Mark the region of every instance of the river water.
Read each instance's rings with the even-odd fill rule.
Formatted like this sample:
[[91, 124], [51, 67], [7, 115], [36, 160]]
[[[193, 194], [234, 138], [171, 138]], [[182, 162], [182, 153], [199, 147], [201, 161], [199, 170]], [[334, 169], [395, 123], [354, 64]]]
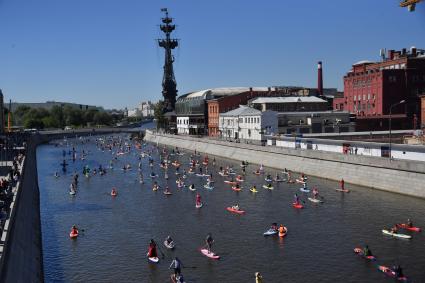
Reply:
[[[352, 193], [342, 194], [335, 191], [338, 183], [310, 176], [309, 186], [317, 185], [324, 200], [324, 204], [314, 205], [304, 195], [305, 209], [298, 210], [290, 206], [295, 192], [301, 195], [299, 184], [279, 183], [273, 191], [262, 189], [265, 177], [247, 173], [242, 192], [234, 193], [217, 173], [219, 165], [232, 165], [240, 172], [239, 162], [216, 157], [216, 167], [208, 166], [215, 179], [215, 189], [211, 191], [202, 188], [206, 178], [189, 175], [186, 184], [194, 183], [204, 202], [202, 209], [195, 209], [195, 193], [186, 188], [177, 189], [173, 165], [168, 170], [168, 184], [174, 195], [166, 197], [162, 191], [152, 191], [152, 181], [148, 176], [151, 170], [148, 164], [148, 157], [142, 158], [142, 169], [145, 179], [144, 185], [139, 183], [137, 165], [140, 152], [133, 147], [130, 153], [118, 156], [113, 169], [107, 169], [107, 174], [85, 178], [82, 174], [82, 166], [89, 165], [92, 169], [100, 165], [107, 167], [114, 156], [110, 150], [102, 151], [97, 148], [93, 136], [90, 141], [82, 144], [80, 140], [73, 139], [59, 145], [47, 144], [37, 148], [38, 171], [41, 199], [41, 212], [45, 282], [170, 282], [169, 264], [174, 256], [178, 256], [186, 267], [182, 270], [187, 282], [255, 282], [254, 274], [257, 270], [262, 273], [265, 282], [388, 282], [393, 280], [377, 270], [376, 264], [391, 265], [399, 262], [404, 268], [404, 273], [414, 282], [425, 282], [425, 238], [422, 233], [405, 232], [414, 236], [411, 240], [395, 239], [381, 234], [381, 228], [412, 218], [416, 226], [425, 228], [425, 201], [413, 198], [347, 184]], [[152, 237], [156, 240], [165, 255], [156, 266], [147, 262], [146, 255], [148, 243]], [[215, 240], [213, 250], [222, 257], [219, 261], [209, 260], [198, 251], [209, 231]], [[70, 150], [73, 144], [79, 154], [84, 150], [89, 153], [85, 160], [77, 159], [74, 163], [67, 154], [68, 168], [66, 174], [61, 171], [62, 150]], [[290, 230], [285, 238], [264, 237], [263, 233], [273, 222], [282, 223]], [[142, 150], [153, 150], [154, 172], [161, 174], [157, 181], [163, 188], [166, 183], [163, 170], [159, 168], [159, 155], [153, 144], [144, 145]], [[353, 253], [353, 247], [365, 245], [369, 246], [378, 259], [376, 263], [366, 261]], [[68, 190], [74, 170], [80, 174], [78, 192], [74, 198], [69, 195]], [[226, 207], [236, 203], [240, 204], [246, 215], [235, 215], [227, 211]], [[162, 243], [167, 235], [171, 235], [176, 243], [175, 251], [168, 251]], [[71, 240], [68, 235], [73, 224], [80, 228], [80, 236], [75, 240]], [[182, 156], [176, 156], [187, 170], [190, 152]], [[253, 195], [247, 188], [255, 184], [260, 191]], [[120, 169], [123, 165], [130, 163], [134, 169], [126, 172]], [[112, 186], [117, 188], [119, 196], [112, 198], [110, 194]], [[254, 171], [259, 166], [249, 165], [246, 172]], [[266, 168], [266, 172], [275, 174], [276, 170]], [[59, 172], [60, 178], [53, 177], [55, 171]]]

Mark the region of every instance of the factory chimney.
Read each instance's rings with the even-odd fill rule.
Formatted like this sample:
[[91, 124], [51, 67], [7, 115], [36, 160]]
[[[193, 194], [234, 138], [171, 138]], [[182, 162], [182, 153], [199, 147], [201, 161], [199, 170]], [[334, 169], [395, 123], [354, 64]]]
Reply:
[[322, 63], [320, 60], [318, 63], [318, 84], [317, 88], [318, 96], [323, 96], [323, 84], [322, 67]]

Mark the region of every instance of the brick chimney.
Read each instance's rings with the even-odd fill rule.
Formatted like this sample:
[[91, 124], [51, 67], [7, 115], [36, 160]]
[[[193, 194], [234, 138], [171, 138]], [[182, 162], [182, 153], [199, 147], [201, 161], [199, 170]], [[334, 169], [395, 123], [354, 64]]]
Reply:
[[319, 96], [323, 96], [323, 82], [322, 67], [322, 63], [320, 60], [318, 63], [318, 84], [317, 91]]

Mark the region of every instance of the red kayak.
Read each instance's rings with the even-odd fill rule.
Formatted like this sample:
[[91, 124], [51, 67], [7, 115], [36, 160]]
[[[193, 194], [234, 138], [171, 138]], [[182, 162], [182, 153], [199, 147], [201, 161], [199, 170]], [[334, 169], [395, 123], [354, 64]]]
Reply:
[[227, 210], [234, 213], [240, 214], [244, 214], [246, 212], [242, 210], [237, 210], [231, 207], [227, 207]]
[[301, 209], [304, 207], [302, 204], [298, 203], [299, 204], [295, 203], [292, 203], [292, 205], [294, 208]]
[[[378, 270], [382, 271], [384, 273], [389, 276], [394, 278], [396, 277], [396, 273], [390, 268], [385, 266], [380, 266], [382, 265], [378, 266]], [[401, 277], [397, 277], [396, 279], [400, 281], [407, 281], [407, 277], [403, 276]]]
[[397, 224], [397, 227], [400, 228], [412, 231], [419, 232], [421, 231], [421, 228], [417, 227], [413, 227], [413, 226], [411, 227], [407, 224], [401, 223], [403, 224]]
[[356, 247], [358, 248], [354, 248], [354, 252], [360, 256], [366, 259], [371, 260], [376, 260], [376, 257], [374, 256], [364, 256], [363, 249], [361, 248]]

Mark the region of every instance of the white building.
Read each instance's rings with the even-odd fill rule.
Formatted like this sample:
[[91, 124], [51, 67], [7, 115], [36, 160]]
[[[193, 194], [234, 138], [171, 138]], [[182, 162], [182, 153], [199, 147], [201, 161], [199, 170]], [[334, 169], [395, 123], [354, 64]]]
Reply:
[[180, 134], [189, 134], [189, 126], [190, 128], [189, 121], [189, 117], [177, 117], [177, 133]]
[[128, 117], [137, 117], [141, 115], [139, 114], [141, 114], [139, 109], [137, 108], [133, 109], [128, 110]]
[[154, 104], [150, 101], [146, 101], [148, 102], [141, 102], [138, 107], [138, 108], [140, 111], [142, 117], [150, 117], [154, 116]]
[[228, 112], [222, 113], [219, 116], [219, 130], [221, 133], [222, 138], [231, 139], [239, 139], [260, 141], [265, 140], [264, 135], [271, 135], [277, 133], [278, 129], [278, 113], [274, 111], [262, 111], [246, 106], [242, 105], [238, 108]]

